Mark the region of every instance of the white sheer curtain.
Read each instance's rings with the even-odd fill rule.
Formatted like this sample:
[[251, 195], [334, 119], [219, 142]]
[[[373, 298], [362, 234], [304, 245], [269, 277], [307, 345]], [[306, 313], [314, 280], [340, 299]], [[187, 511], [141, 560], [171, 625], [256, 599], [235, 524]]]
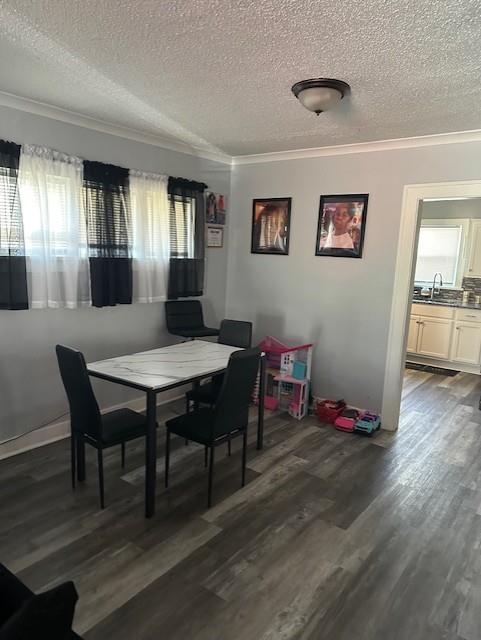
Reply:
[[168, 177], [163, 175], [147, 173], [131, 170], [129, 177], [132, 217], [133, 246], [132, 250], [133, 260], [133, 298], [135, 302], [149, 303], [161, 301], [166, 299], [169, 258], [169, 206], [167, 189]]
[[85, 216], [83, 205], [83, 164], [80, 158], [65, 155], [47, 148], [24, 144], [20, 158], [18, 185], [23, 217], [28, 276], [30, 308], [72, 308], [90, 304], [90, 288]]

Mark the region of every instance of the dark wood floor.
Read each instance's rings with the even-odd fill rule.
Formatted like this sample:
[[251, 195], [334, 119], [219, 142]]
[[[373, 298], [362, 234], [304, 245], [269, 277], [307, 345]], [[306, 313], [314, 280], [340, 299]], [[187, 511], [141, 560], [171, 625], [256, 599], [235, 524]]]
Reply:
[[98, 510], [95, 459], [89, 454], [87, 483], [74, 493], [69, 488], [68, 444], [63, 441], [0, 463], [0, 559], [37, 591], [73, 578], [80, 595], [74, 628], [88, 640], [294, 640], [478, 640], [481, 636], [481, 417], [477, 406], [481, 390], [481, 379], [465, 373], [452, 378], [411, 371], [406, 376], [401, 429], [395, 436], [383, 432], [372, 439], [337, 432], [311, 418], [299, 423], [283, 416], [268, 420], [265, 450], [260, 453], [250, 444], [248, 485], [240, 491], [240, 457], [237, 449], [232, 458], [219, 458], [216, 474], [215, 507], [205, 510], [206, 484], [202, 449], [177, 442], [172, 464], [172, 484], [168, 492], [162, 491], [160, 462], [158, 512], [151, 522], [143, 519], [143, 444], [129, 445], [126, 472], [121, 472], [119, 451], [107, 454], [106, 511]]

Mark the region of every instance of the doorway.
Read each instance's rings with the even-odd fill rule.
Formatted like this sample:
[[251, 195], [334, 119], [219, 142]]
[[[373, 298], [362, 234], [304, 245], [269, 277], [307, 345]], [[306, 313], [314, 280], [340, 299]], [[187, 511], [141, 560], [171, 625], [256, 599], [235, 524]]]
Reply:
[[[392, 430], [397, 429], [399, 423], [402, 392], [405, 374], [405, 364], [409, 338], [411, 342], [408, 348], [413, 349], [413, 334], [408, 330], [412, 323], [412, 307], [418, 243], [421, 228], [423, 203], [441, 201], [454, 201], [462, 199], [481, 198], [481, 181], [407, 185], [404, 190], [396, 264], [395, 280], [394, 285], [385, 374], [382, 414], [385, 427]], [[432, 346], [431, 342], [437, 345], [436, 331], [426, 331], [424, 344], [421, 344], [421, 351], [427, 353]], [[433, 322], [439, 335], [439, 326], [444, 323]], [[422, 353], [421, 357], [430, 357]], [[440, 355], [433, 351], [434, 356]], [[418, 334], [415, 340], [420, 340]]]

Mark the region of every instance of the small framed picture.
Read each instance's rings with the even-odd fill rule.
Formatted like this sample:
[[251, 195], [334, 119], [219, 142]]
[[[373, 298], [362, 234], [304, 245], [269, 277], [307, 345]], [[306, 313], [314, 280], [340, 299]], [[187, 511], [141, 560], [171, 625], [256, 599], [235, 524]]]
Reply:
[[320, 197], [319, 215], [315, 256], [325, 256], [358, 258], [362, 257], [368, 202], [368, 194], [350, 194], [348, 195], [332, 195]]
[[226, 221], [226, 199], [224, 195], [211, 192], [206, 192], [205, 197], [206, 219], [206, 223], [210, 224], [225, 225]]
[[290, 220], [291, 208], [291, 197], [285, 198], [253, 199], [251, 247], [251, 253], [279, 255], [288, 255], [289, 251]]
[[212, 227], [208, 226], [207, 229], [207, 248], [219, 248], [223, 247], [223, 228], [216, 227]]

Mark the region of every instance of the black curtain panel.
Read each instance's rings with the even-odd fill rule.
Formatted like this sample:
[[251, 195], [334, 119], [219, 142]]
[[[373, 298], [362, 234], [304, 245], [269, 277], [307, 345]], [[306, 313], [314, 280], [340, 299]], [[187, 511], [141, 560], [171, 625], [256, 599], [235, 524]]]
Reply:
[[168, 188], [170, 208], [169, 222], [170, 234], [170, 252], [168, 290], [168, 298], [173, 299], [184, 297], [201, 296], [203, 292], [205, 263], [205, 214], [204, 191], [208, 186], [204, 183], [169, 177]]
[[11, 309], [15, 310], [28, 309], [28, 301], [26, 263], [22, 216], [18, 188], [18, 172], [21, 147], [13, 143], [0, 140], [0, 309]]
[[92, 306], [100, 307], [132, 303], [131, 223], [129, 189], [129, 170], [123, 168], [98, 162], [84, 161], [84, 191], [87, 226]]

